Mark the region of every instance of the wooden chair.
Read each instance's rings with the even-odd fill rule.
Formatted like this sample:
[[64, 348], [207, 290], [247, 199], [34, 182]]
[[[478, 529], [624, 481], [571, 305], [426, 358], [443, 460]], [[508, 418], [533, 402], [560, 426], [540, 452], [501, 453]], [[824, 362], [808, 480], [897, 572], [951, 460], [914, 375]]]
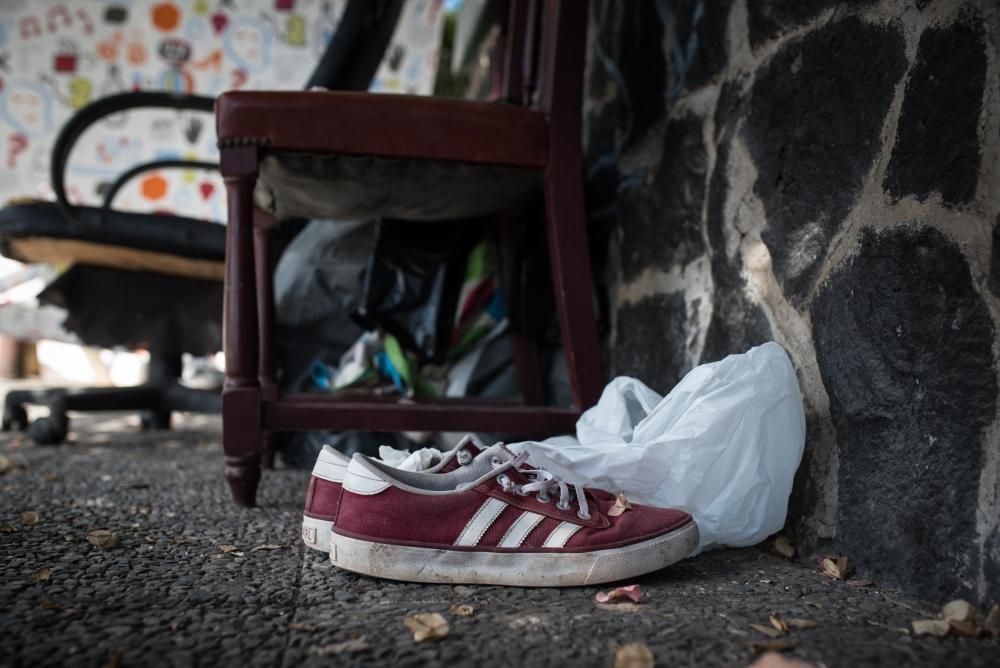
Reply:
[[[260, 476], [261, 444], [273, 430], [483, 430], [545, 435], [570, 432], [582, 409], [595, 403], [603, 384], [592, 298], [592, 284], [582, 190], [581, 113], [587, 6], [580, 0], [511, 0], [505, 66], [505, 88], [521, 105], [345, 92], [229, 92], [220, 97], [216, 106], [221, 168], [228, 194], [224, 346], [227, 376], [223, 396], [223, 438], [227, 476], [235, 502], [253, 507]], [[515, 359], [522, 382], [522, 402], [499, 403], [473, 399], [411, 400], [352, 395], [296, 395], [280, 393], [274, 383], [271, 237], [277, 221], [289, 217], [329, 218], [385, 215], [415, 221], [468, 218], [502, 212], [507, 204], [535, 191], [544, 195], [551, 273], [574, 407], [548, 407], [530, 379], [538, 379], [532, 341], [515, 340]]]

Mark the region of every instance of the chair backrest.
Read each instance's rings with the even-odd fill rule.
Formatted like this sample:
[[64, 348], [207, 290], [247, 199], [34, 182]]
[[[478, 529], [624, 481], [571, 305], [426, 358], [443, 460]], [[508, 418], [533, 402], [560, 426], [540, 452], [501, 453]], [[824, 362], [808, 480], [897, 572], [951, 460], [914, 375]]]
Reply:
[[548, 114], [551, 122], [571, 122], [574, 117], [579, 121], [582, 90], [588, 9], [586, 0], [510, 0], [504, 66], [504, 99], [509, 102], [540, 108]]

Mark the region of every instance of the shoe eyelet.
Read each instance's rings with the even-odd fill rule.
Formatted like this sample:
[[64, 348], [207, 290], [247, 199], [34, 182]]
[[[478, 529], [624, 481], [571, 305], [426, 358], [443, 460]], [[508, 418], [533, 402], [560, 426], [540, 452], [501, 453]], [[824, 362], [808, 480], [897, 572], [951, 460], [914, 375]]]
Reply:
[[523, 496], [528, 496], [528, 492], [526, 492], [523, 490], [521, 485], [518, 485], [513, 488], [514, 493], [520, 496], [525, 497]]
[[578, 511], [577, 514], [578, 517], [583, 520], [586, 521], [590, 520], [592, 517], [591, 513], [584, 514]]
[[502, 463], [499, 457], [495, 456], [493, 456], [490, 461], [491, 461], [491, 465], [496, 466], [498, 466], [502, 464]]
[[556, 508], [560, 510], [567, 511], [571, 508], [569, 504], [567, 504], [563, 505], [560, 501], [556, 503]]
[[514, 484], [506, 474], [501, 474], [496, 477], [497, 481], [505, 492], [510, 492], [514, 488]]

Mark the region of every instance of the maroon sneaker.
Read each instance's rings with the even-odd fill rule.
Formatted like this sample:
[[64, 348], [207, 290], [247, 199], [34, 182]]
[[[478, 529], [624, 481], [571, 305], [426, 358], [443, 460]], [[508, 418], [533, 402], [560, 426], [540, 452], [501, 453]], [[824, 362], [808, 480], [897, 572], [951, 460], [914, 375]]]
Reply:
[[347, 466], [337, 520], [329, 540], [332, 564], [362, 574], [413, 582], [494, 584], [528, 586], [566, 586], [594, 584], [630, 578], [663, 568], [691, 554], [698, 545], [698, 528], [690, 516], [682, 511], [635, 504], [620, 514], [614, 511], [616, 496], [608, 492], [568, 484], [549, 472], [526, 465], [527, 453], [516, 456], [500, 443], [483, 451], [469, 465], [438, 475], [397, 470], [357, 454]]
[[[341, 497], [341, 488], [350, 458], [329, 445], [324, 445], [314, 466], [307, 490], [302, 527], [302, 538], [306, 546], [317, 550], [328, 551], [331, 526], [336, 521]], [[427, 473], [449, 472], [471, 462], [483, 448], [471, 435], [467, 435], [452, 449], [444, 453], [440, 460], [426, 470]]]

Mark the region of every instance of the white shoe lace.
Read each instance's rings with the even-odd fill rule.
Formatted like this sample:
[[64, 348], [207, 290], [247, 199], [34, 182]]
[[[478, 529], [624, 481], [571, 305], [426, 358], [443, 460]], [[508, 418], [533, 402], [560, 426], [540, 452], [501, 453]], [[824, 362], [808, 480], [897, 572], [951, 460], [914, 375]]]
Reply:
[[[525, 496], [532, 492], [536, 493], [539, 501], [547, 504], [550, 500], [550, 495], [558, 491], [559, 500], [556, 504], [557, 509], [564, 510], [570, 510], [570, 484], [562, 480], [547, 470], [522, 466], [528, 458], [528, 452], [522, 452], [512, 460], [504, 462], [498, 457], [492, 457], [491, 464], [494, 470], [500, 469], [505, 470], [512, 468], [533, 481], [533, 482], [517, 485], [506, 474], [501, 472], [497, 477], [498, 482], [504, 490]], [[588, 503], [583, 485], [571, 484], [580, 510], [576, 513], [580, 519], [587, 520], [591, 519]]]

